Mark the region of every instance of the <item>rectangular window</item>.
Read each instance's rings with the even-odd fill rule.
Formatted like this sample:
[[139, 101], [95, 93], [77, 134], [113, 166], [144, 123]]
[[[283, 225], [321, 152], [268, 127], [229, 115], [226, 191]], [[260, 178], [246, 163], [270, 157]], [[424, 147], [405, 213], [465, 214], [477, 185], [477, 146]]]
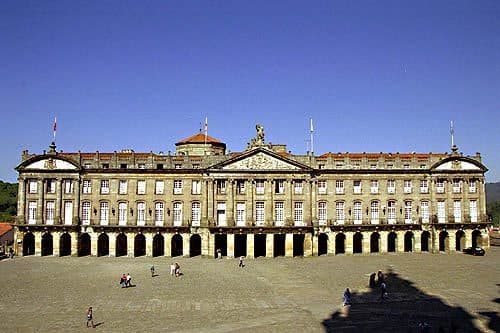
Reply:
[[183, 185], [183, 181], [181, 180], [174, 180], [174, 184], [173, 193], [176, 194], [182, 194]]
[[412, 181], [410, 180], [404, 180], [404, 193], [408, 193], [407, 194], [412, 192]]
[[178, 202], [175, 202], [173, 205], [173, 220], [174, 226], [181, 226], [182, 224], [182, 203]]
[[370, 193], [372, 194], [376, 194], [380, 191], [379, 190], [378, 180], [371, 180], [370, 183]]
[[404, 164], [403, 167], [405, 169], [410, 169], [410, 164]]
[[73, 181], [68, 179], [64, 180], [64, 192], [65, 194], [69, 194], [73, 193]]
[[285, 181], [283, 180], [276, 180], [275, 183], [275, 193], [278, 194], [284, 194], [285, 192]]
[[342, 180], [336, 180], [336, 188], [335, 190], [336, 194], [344, 194], [344, 181]]
[[278, 226], [284, 226], [284, 202], [280, 201], [279, 202], [275, 202], [275, 225]]
[[120, 202], [118, 205], [118, 219], [119, 225], [121, 225], [123, 226], [127, 224], [127, 203], [123, 202]]
[[455, 223], [460, 223], [462, 222], [461, 205], [461, 201], [457, 200], [456, 199], [453, 203], [453, 207], [454, 219]]
[[323, 201], [319, 202], [318, 203], [318, 221], [319, 225], [326, 225], [327, 223], [327, 203]]
[[103, 163], [102, 166], [103, 169], [109, 169], [109, 163]]
[[101, 194], [109, 194], [109, 180], [101, 180]]
[[146, 181], [144, 180], [138, 180], [137, 183], [137, 194], [141, 195], [146, 193]]
[[460, 180], [458, 179], [454, 179], [453, 182], [452, 189], [453, 193], [461, 193], [461, 189]]
[[412, 202], [410, 201], [405, 201], [404, 215], [405, 223], [412, 223]]
[[201, 181], [199, 180], [193, 180], [192, 183], [192, 194], [198, 195], [201, 194]]
[[437, 204], [437, 211], [438, 223], [445, 223], [446, 218], [445, 201], [438, 201]]
[[119, 180], [119, 194], [127, 194], [128, 187], [127, 182], [127, 180]]
[[159, 162], [156, 166], [157, 171], [158, 170], [160, 170], [164, 169], [164, 164], [160, 163]]
[[89, 162], [85, 162], [83, 165], [84, 168], [87, 169], [92, 168], [92, 164]]
[[138, 165], [138, 169], [145, 169], [146, 167], [147, 166], [143, 163], [139, 163]]
[[192, 203], [191, 216], [191, 225], [194, 226], [200, 226], [201, 218], [201, 204], [198, 202], [194, 202]]
[[295, 180], [294, 183], [294, 194], [302, 194], [303, 192], [303, 181], [297, 180]]
[[478, 222], [478, 216], [477, 205], [477, 201], [475, 200], [470, 200], [469, 205], [469, 211], [471, 222], [474, 223]]
[[469, 193], [476, 193], [477, 190], [476, 185], [476, 181], [474, 180], [470, 180], [469, 183]]
[[336, 161], [335, 164], [336, 168], [339, 169], [343, 168], [344, 164], [344, 162], [342, 161]]
[[361, 181], [359, 180], [354, 180], [353, 183], [353, 191], [355, 194], [359, 194], [362, 193]]
[[370, 168], [371, 170], [375, 170], [377, 168], [377, 164], [376, 163], [372, 163], [371, 165], [370, 163]]
[[83, 180], [83, 194], [90, 194], [92, 193], [91, 189], [92, 191], [91, 184], [91, 180]]
[[264, 194], [265, 190], [265, 185], [264, 180], [256, 180], [255, 182], [256, 194]]
[[236, 185], [237, 194], [241, 194], [239, 195], [245, 194], [245, 181], [243, 180], [237, 180]]
[[294, 202], [294, 225], [297, 226], [304, 226], [303, 215], [303, 202]]
[[155, 183], [155, 194], [160, 195], [164, 194], [164, 181], [160, 180], [156, 180]]
[[394, 179], [391, 179], [387, 180], [387, 192], [390, 194], [394, 194], [395, 192], [396, 187], [395, 185], [395, 181]]
[[37, 214], [37, 202], [35, 201], [29, 201], [28, 206], [28, 224], [36, 224]]
[[354, 224], [361, 224], [362, 222], [362, 206], [361, 202], [357, 201], [358, 202], [354, 202], [353, 216]]
[[336, 223], [339, 224], [344, 224], [345, 219], [344, 202], [336, 202]]
[[120, 169], [127, 169], [127, 164], [122, 163], [121, 165], [120, 163]]
[[155, 216], [154, 214], [155, 221], [155, 225], [158, 226], [163, 226], [164, 222], [164, 203], [162, 202], [156, 202], [155, 205]]
[[429, 191], [428, 184], [428, 180], [421, 180], [420, 183], [420, 192], [423, 193], [428, 193]]
[[220, 180], [216, 180], [216, 188], [217, 194], [224, 195], [222, 194], [226, 194], [226, 180], [222, 180], [218, 179]]
[[259, 201], [255, 203], [255, 209], [256, 209], [255, 213], [256, 225], [259, 226], [263, 226], [265, 222], [265, 217], [264, 212], [265, 214], [264, 207], [264, 202], [260, 201]]
[[387, 212], [388, 224], [395, 224], [396, 222], [396, 202], [394, 201], [389, 201], [388, 203]]
[[370, 210], [371, 220], [371, 224], [378, 224], [379, 222], [379, 202], [377, 201], [372, 201], [371, 203]]
[[317, 182], [318, 186], [318, 194], [327, 194], [327, 182], [325, 180], [321, 180]]
[[182, 167], [182, 165], [180, 164], [175, 164], [174, 167], [176, 169], [181, 169]]
[[245, 207], [245, 203], [243, 203], [241, 202], [236, 204], [236, 226], [245, 226], [246, 224]]
[[54, 179], [47, 179], [46, 183], [47, 185], [46, 192], [49, 193], [55, 193], [56, 191], [56, 180]]
[[444, 180], [440, 179], [439, 178], [436, 182], [436, 192], [439, 193], [444, 193], [445, 191]]
[[388, 163], [386, 167], [388, 169], [393, 169], [394, 168], [394, 164], [390, 163]]
[[422, 201], [421, 204], [421, 211], [422, 223], [429, 223], [429, 219], [430, 215], [429, 210], [429, 202], [427, 201]]
[[29, 180], [28, 183], [29, 193], [32, 194], [36, 194], [38, 190], [38, 182], [35, 180]]
[[138, 202], [137, 205], [137, 225], [139, 226], [143, 226], [145, 225], [146, 215], [146, 207], [144, 202]]
[[85, 225], [90, 225], [91, 207], [91, 206], [90, 202], [86, 201], [82, 203], [82, 224]]
[[100, 224], [103, 225], [108, 225], [109, 221], [109, 206], [108, 202], [101, 202], [100, 205]]
[[224, 202], [218, 202], [217, 205], [217, 225], [220, 226], [227, 226], [226, 215], [226, 203]]
[[46, 204], [46, 213], [45, 211], [46, 223], [48, 225], [52, 225], [54, 224], [55, 212], [55, 202], [53, 201], [47, 201]]
[[73, 214], [73, 202], [71, 201], [65, 201], [64, 204], [64, 224], [66, 225], [70, 225], [72, 224]]

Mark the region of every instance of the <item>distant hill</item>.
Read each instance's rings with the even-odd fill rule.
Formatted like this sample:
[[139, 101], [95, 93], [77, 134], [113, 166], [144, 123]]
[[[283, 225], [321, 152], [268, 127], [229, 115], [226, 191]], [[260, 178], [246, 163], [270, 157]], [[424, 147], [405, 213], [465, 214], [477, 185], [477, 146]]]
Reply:
[[496, 182], [496, 183], [485, 183], [487, 202], [489, 204], [500, 200], [500, 182]]

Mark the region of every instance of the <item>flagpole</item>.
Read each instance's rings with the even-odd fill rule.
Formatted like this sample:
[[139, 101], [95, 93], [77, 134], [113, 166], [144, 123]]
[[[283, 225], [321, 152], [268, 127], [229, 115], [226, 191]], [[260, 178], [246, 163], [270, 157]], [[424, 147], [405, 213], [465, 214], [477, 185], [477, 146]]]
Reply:
[[450, 127], [451, 141], [451, 145], [453, 148], [454, 144], [454, 133], [453, 122], [451, 119], [450, 123]]
[[313, 120], [314, 119], [310, 118], [310, 134], [311, 150], [311, 155], [314, 155], [314, 146], [313, 135], [314, 129], [313, 124]]
[[53, 129], [53, 141], [55, 144], [56, 140], [56, 135], [57, 123], [57, 119], [55, 116], [54, 120]]
[[205, 120], [204, 129], [204, 149], [206, 155], [207, 136], [208, 134], [208, 119], [206, 116]]

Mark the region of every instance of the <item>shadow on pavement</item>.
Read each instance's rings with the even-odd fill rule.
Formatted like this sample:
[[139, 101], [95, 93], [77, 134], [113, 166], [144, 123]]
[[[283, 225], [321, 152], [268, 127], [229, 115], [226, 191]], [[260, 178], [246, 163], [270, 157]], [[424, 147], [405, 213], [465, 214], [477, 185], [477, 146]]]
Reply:
[[[324, 320], [322, 324], [326, 332], [403, 332], [407, 333], [414, 332], [481, 332], [473, 323], [474, 316], [470, 314], [461, 307], [450, 306], [438, 297], [426, 294], [421, 290], [413, 286], [412, 282], [399, 277], [396, 273], [391, 271], [384, 273], [387, 286], [388, 295], [387, 299], [381, 299], [380, 287], [376, 284], [364, 293], [352, 293], [352, 305], [344, 307], [332, 314], [330, 318]], [[498, 314], [489, 312], [481, 315], [490, 318], [489, 327], [493, 329], [498, 328]]]

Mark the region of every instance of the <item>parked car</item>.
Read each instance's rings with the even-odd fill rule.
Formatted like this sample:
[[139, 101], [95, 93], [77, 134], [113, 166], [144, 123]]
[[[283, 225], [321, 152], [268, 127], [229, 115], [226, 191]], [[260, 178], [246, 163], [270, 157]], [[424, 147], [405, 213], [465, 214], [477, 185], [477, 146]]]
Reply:
[[485, 251], [483, 248], [479, 247], [469, 247], [467, 248], [466, 248], [462, 251], [466, 254], [470, 254], [476, 256], [483, 256], [485, 255]]

